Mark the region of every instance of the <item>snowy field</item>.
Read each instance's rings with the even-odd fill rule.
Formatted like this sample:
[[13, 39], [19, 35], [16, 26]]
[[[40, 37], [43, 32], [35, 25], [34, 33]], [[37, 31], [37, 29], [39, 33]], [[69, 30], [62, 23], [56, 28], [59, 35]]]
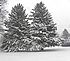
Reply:
[[70, 61], [70, 47], [54, 47], [50, 48], [47, 48], [47, 50], [42, 52], [23, 52], [19, 53], [21, 52], [15, 53], [0, 53], [0, 61]]

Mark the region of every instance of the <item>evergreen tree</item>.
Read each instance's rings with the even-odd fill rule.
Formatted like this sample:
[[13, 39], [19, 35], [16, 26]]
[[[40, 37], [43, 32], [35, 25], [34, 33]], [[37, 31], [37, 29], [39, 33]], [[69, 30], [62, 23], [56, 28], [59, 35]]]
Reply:
[[6, 51], [15, 51], [26, 50], [28, 46], [29, 38], [29, 26], [27, 18], [26, 20], [27, 16], [25, 12], [24, 7], [23, 8], [22, 4], [18, 3], [20, 4], [15, 5], [12, 9], [10, 14], [9, 15], [9, 20], [7, 21], [5, 21], [5, 25], [8, 29], [6, 34], [5, 32], [4, 38], [5, 36], [5, 39], [2, 44], [1, 48]]
[[65, 39], [69, 39], [68, 38], [70, 35], [68, 31], [66, 30], [68, 29], [64, 29], [64, 30], [61, 37]]
[[29, 19], [34, 21], [32, 22], [30, 27], [32, 28], [30, 29], [31, 37], [32, 41], [33, 39], [32, 44], [33, 45], [32, 48], [34, 50], [41, 50], [46, 47], [49, 46], [55, 46], [55, 40], [53, 39], [56, 35], [56, 31], [57, 29], [55, 25], [56, 25], [53, 21], [53, 20], [50, 13], [49, 14], [48, 9], [46, 9], [46, 8], [42, 2], [38, 3], [37, 3], [34, 9], [33, 8], [31, 13], [33, 14], [29, 16], [31, 17]]

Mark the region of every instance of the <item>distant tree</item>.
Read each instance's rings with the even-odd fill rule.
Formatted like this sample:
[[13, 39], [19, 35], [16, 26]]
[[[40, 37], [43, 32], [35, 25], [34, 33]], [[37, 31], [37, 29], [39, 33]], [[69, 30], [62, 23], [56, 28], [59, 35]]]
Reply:
[[2, 43], [2, 44], [1, 48], [6, 51], [11, 51], [9, 52], [14, 51], [19, 51], [25, 49], [27, 49], [29, 40], [28, 36], [29, 32], [29, 26], [28, 22], [26, 18], [27, 18], [27, 16], [25, 12], [26, 11], [22, 5], [23, 4], [18, 3], [20, 4], [15, 5], [12, 9], [10, 14], [9, 15], [9, 20], [7, 21], [5, 21], [5, 25], [8, 29], [7, 34], [6, 32], [4, 36], [5, 38], [5, 39]]
[[48, 12], [48, 8], [47, 10], [46, 8], [42, 2], [38, 3], [37, 3], [35, 7], [34, 6], [34, 10], [33, 8], [31, 13], [33, 14], [29, 16], [31, 17], [29, 19], [34, 21], [31, 23], [31, 28], [30, 30], [32, 41], [33, 39], [32, 46], [33, 44], [32, 49], [35, 50], [41, 50], [46, 47], [51, 46], [55, 46], [55, 42], [53, 38], [56, 36], [56, 32], [57, 28], [55, 25], [56, 25], [53, 21], [51, 14]]
[[68, 29], [64, 29], [64, 31], [62, 33], [61, 38], [62, 46], [70, 46], [70, 40], [69, 42], [70, 38], [69, 40], [70, 36], [70, 35], [68, 31], [66, 30]]
[[62, 31], [62, 36], [61, 37], [65, 39], [69, 39], [68, 38], [70, 35], [68, 31], [66, 30], [68, 29], [64, 29], [63, 33]]
[[7, 9], [6, 11], [5, 7], [6, 3], [7, 5], [7, 0], [0, 0], [0, 24], [4, 24], [3, 23], [6, 18]]

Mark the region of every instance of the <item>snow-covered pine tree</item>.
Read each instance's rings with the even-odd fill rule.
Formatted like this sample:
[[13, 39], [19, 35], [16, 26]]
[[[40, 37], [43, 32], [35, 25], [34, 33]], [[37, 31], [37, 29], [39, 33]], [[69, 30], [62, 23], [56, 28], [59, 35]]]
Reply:
[[68, 31], [66, 30], [68, 29], [64, 29], [64, 30], [61, 37], [65, 39], [69, 39], [68, 38], [70, 35]]
[[37, 3], [34, 9], [33, 8], [31, 13], [33, 14], [29, 16], [31, 17], [29, 19], [33, 21], [31, 24], [31, 30], [30, 30], [32, 41], [33, 39], [32, 46], [33, 44], [32, 49], [35, 50], [41, 50], [46, 47], [49, 46], [54, 46], [55, 44], [55, 42], [53, 38], [56, 36], [56, 31], [57, 29], [55, 25], [56, 25], [53, 21], [53, 20], [50, 13], [49, 13], [47, 8], [46, 10], [46, 8], [42, 2], [38, 3]]
[[27, 18], [27, 15], [26, 15], [24, 7], [23, 8], [22, 4], [18, 3], [20, 4], [15, 5], [12, 9], [10, 14], [9, 15], [9, 20], [7, 21], [5, 21], [5, 25], [8, 29], [7, 34], [6, 32], [4, 36], [5, 38], [5, 39], [2, 44], [1, 48], [5, 51], [11, 51], [9, 52], [13, 51], [12, 52], [14, 51], [27, 50], [27, 48], [29, 48], [28, 44], [29, 42], [29, 34], [28, 36], [29, 32], [29, 28], [30, 24], [29, 26], [28, 21], [26, 18]]

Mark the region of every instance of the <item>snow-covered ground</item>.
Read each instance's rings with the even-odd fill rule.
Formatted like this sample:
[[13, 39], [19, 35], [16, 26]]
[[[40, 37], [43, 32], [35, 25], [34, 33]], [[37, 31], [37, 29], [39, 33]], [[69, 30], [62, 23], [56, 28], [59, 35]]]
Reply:
[[70, 61], [70, 47], [54, 47], [50, 48], [51, 47], [47, 48], [46, 49], [48, 50], [41, 52], [25, 52], [11, 53], [2, 53], [1, 51], [0, 56], [0, 61]]

